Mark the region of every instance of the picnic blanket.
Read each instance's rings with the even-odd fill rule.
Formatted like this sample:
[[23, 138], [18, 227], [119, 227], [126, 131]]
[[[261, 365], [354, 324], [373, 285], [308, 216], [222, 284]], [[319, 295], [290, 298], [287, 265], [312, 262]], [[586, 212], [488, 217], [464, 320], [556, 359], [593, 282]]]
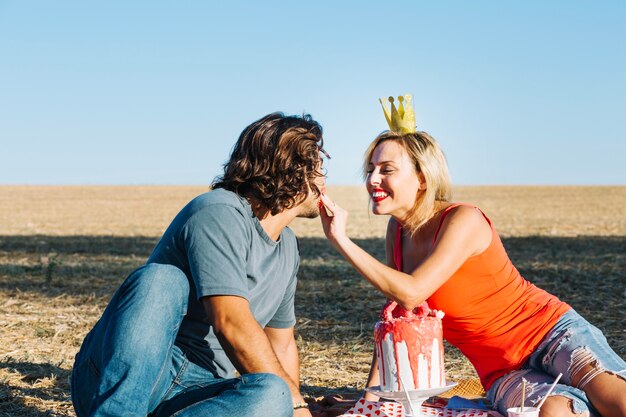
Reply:
[[[484, 399], [485, 393], [478, 379], [472, 378], [461, 381], [451, 390], [439, 396], [430, 398], [422, 404], [420, 415], [426, 417], [503, 417], [500, 413], [489, 408]], [[339, 417], [404, 417], [406, 414], [401, 403], [390, 401], [384, 401], [372, 402], [360, 399], [355, 405]]]
[[[405, 417], [405, 412], [401, 403], [390, 401], [385, 401], [373, 402], [360, 399], [355, 406], [339, 417]], [[422, 405], [420, 414], [425, 417], [504, 417], [496, 411], [484, 408], [473, 408], [457, 409], [449, 408], [429, 402]]]

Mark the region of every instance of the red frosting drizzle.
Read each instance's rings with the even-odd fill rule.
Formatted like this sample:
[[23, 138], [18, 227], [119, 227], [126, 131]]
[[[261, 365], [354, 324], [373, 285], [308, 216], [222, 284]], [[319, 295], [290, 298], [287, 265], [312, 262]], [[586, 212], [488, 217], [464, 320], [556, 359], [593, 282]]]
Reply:
[[380, 316], [381, 320], [386, 321], [390, 321], [394, 318], [403, 318], [426, 317], [432, 314], [427, 301], [425, 301], [416, 307], [412, 310], [407, 310], [397, 303], [397, 302], [389, 300], [385, 305], [381, 311]]
[[[439, 339], [440, 349], [440, 365], [443, 369], [443, 356], [441, 319], [437, 318], [430, 309], [426, 301], [411, 311], [405, 309], [393, 301], [389, 301], [382, 310], [380, 316], [382, 320], [375, 325], [375, 341], [379, 354], [379, 360], [382, 366], [381, 386], [386, 385], [385, 376], [385, 365], [382, 355], [382, 344], [386, 335], [391, 333], [393, 337], [396, 365], [399, 373], [400, 362], [395, 347], [397, 343], [405, 342], [407, 347], [408, 355], [414, 382], [415, 388], [430, 388], [431, 363], [433, 340], [435, 338]], [[428, 387], [418, 387], [419, 363], [419, 354], [424, 356], [428, 365]], [[444, 372], [440, 368], [437, 372]], [[443, 380], [443, 375], [439, 378]]]

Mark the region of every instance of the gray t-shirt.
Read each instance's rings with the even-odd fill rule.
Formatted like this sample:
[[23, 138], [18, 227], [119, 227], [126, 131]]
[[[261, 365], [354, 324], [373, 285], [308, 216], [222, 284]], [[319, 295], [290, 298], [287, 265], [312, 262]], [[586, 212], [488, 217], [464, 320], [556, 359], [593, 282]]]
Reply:
[[265, 232], [246, 199], [226, 190], [217, 189], [195, 198], [182, 209], [172, 222], [149, 257], [148, 263], [169, 264], [180, 268], [188, 277], [191, 289], [187, 314], [184, 318], [175, 343], [183, 350], [191, 361], [211, 371], [217, 376], [232, 378], [236, 370], [226, 355], [207, 320], [208, 319], [199, 298], [214, 295], [230, 295], [243, 297], [248, 300], [253, 315], [261, 327], [288, 328], [295, 325], [294, 300], [299, 262], [299, 256], [296, 238], [292, 230], [284, 228], [278, 241], [272, 240]]

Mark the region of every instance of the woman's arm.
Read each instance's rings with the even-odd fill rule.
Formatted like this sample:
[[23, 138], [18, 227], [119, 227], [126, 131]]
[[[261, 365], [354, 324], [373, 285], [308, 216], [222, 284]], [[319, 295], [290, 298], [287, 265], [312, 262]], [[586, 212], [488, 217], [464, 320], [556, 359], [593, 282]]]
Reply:
[[[460, 206], [446, 216], [439, 233], [439, 237], [430, 255], [410, 274], [399, 271], [378, 261], [349, 239], [346, 233], [347, 211], [338, 206], [327, 196], [323, 194], [322, 199], [326, 205], [333, 207], [334, 217], [328, 217], [323, 209], [321, 216], [325, 234], [331, 243], [362, 276], [387, 297], [397, 302], [406, 309], [411, 310], [424, 301], [446, 282], [469, 257], [481, 253], [490, 245], [492, 234], [491, 229], [480, 211], [471, 207]], [[388, 229], [387, 246], [394, 241], [389, 242], [391, 235]]]
[[[366, 388], [374, 387], [380, 385], [380, 379], [378, 365], [378, 361], [376, 351], [374, 351], [372, 359], [371, 366], [366, 385]], [[363, 398], [368, 401], [378, 401], [380, 398], [368, 391], [366, 391]]]
[[[397, 229], [397, 222], [392, 218], [390, 218], [387, 229], [386, 236], [386, 265], [393, 268], [395, 267], [394, 254], [394, 245]], [[380, 381], [376, 348], [375, 346], [372, 358], [371, 366], [366, 384], [366, 388], [368, 388], [380, 385]], [[379, 401], [378, 397], [367, 390], [363, 398], [368, 401]]]

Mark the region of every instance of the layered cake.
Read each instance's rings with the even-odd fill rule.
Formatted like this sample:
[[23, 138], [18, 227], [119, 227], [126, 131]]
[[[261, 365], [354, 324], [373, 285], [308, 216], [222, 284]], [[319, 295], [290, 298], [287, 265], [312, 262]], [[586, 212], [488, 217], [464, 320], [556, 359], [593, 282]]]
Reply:
[[442, 335], [442, 325], [443, 311], [431, 311], [425, 302], [411, 311], [404, 309], [395, 302], [389, 301], [381, 311], [380, 320], [375, 327], [375, 340], [381, 391], [402, 391], [402, 382], [407, 390], [427, 389], [445, 386], [444, 357]]

